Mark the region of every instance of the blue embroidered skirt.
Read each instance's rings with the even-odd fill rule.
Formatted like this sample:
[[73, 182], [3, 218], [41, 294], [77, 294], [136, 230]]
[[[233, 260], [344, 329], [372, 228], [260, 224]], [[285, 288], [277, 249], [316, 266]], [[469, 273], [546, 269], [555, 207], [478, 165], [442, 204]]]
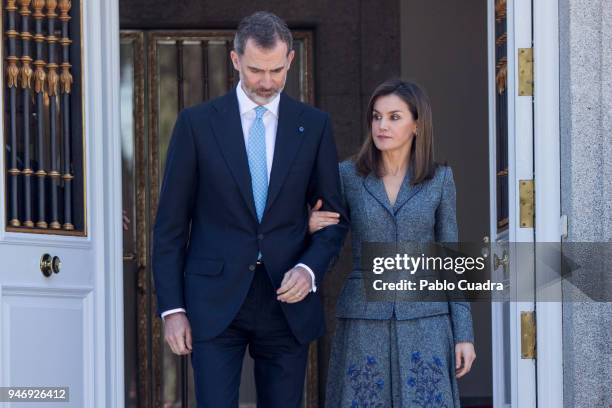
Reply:
[[439, 315], [408, 320], [371, 320], [339, 318], [332, 346], [326, 393], [326, 408], [358, 408], [443, 407], [460, 407], [458, 388], [455, 376], [455, 356], [451, 322], [448, 315]]

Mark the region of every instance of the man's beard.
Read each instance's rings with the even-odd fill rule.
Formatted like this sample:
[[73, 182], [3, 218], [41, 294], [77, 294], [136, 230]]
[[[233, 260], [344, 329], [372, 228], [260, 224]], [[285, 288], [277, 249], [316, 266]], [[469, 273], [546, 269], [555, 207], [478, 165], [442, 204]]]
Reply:
[[[249, 88], [246, 85], [242, 88], [249, 98], [258, 104], [265, 105], [269, 103], [283, 90], [284, 86], [277, 90], [263, 90], [261, 89], [253, 90]], [[261, 92], [264, 91], [272, 91], [270, 92], [263, 92], [263, 95], [257, 92]]]

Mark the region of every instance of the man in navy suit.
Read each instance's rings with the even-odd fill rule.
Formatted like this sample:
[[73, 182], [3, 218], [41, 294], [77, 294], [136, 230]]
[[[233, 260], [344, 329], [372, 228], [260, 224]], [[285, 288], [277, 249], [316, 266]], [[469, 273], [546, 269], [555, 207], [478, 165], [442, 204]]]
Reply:
[[[199, 407], [237, 407], [241, 368], [246, 346], [254, 360], [258, 407], [298, 407], [301, 401], [309, 342], [324, 334], [323, 310], [319, 290], [324, 275], [339, 253], [348, 225], [340, 190], [336, 150], [329, 115], [292, 99], [282, 92], [294, 53], [291, 34], [284, 22], [273, 13], [259, 12], [244, 19], [238, 27], [230, 57], [240, 76], [239, 85], [224, 96], [182, 111], [177, 120], [169, 148], [154, 231], [153, 266], [159, 312], [164, 320], [165, 339], [175, 354], [191, 354]], [[321, 197], [327, 210], [340, 213], [340, 222], [308, 236], [308, 207]]]

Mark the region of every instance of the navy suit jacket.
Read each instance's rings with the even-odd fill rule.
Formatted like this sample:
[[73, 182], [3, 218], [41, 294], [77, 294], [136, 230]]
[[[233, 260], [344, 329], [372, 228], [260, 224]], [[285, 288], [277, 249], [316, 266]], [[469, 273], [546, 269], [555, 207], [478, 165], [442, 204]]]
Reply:
[[[259, 251], [274, 287], [278, 289], [285, 273], [301, 261], [314, 271], [317, 285], [321, 285], [325, 273], [337, 257], [348, 229], [348, 222], [341, 194], [336, 150], [329, 115], [281, 94], [276, 140], [266, 205], [261, 223], [257, 221], [247, 157], [235, 88], [223, 97], [181, 111], [177, 119], [168, 151], [153, 237], [153, 268], [159, 313], [181, 307], [186, 309], [194, 340], [207, 340], [215, 337], [228, 327], [240, 308], [249, 290]], [[280, 303], [296, 340], [304, 343], [323, 335], [325, 328], [319, 291], [306, 296], [304, 300], [294, 304]], [[308, 204], [313, 204], [318, 197], [323, 199], [324, 209], [341, 213], [340, 223], [308, 235]]]

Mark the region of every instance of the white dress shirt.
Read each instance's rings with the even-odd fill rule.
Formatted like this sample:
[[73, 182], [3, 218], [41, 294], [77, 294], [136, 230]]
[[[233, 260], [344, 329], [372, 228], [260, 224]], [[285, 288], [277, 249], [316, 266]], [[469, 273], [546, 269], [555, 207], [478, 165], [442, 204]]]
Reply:
[[[278, 122], [278, 115], [280, 98], [280, 93], [267, 104], [262, 106], [267, 108], [262, 118], [265, 130], [266, 155], [268, 180], [269, 182], [272, 167]], [[250, 99], [244, 91], [240, 80], [237, 86], [236, 90], [243, 133], [245, 146], [247, 146], [249, 134], [251, 128], [256, 117], [255, 108], [259, 105]], [[301, 266], [309, 272], [312, 282], [312, 292], [316, 292], [315, 276], [311, 268], [301, 262], [295, 266]], [[170, 314], [178, 312], [185, 312], [184, 308], [178, 308], [166, 311], [161, 314], [162, 318]]]

